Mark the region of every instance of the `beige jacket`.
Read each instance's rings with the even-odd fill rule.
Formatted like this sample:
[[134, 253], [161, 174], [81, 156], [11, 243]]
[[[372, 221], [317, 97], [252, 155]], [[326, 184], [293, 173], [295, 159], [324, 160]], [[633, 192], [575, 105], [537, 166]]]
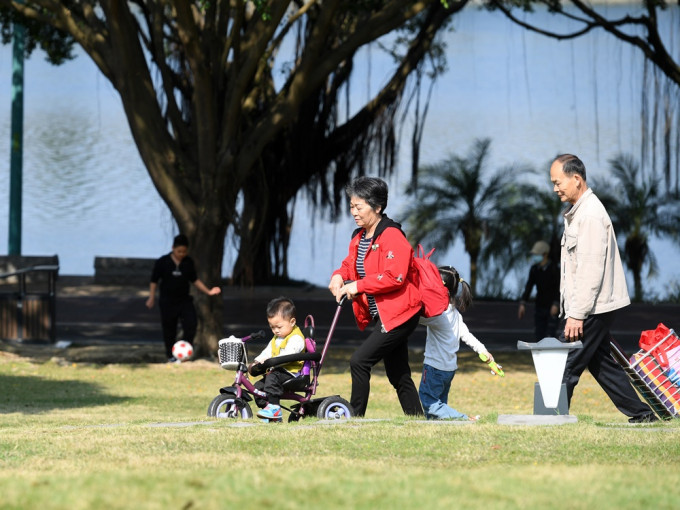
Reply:
[[630, 304], [625, 276], [612, 223], [603, 205], [589, 187], [578, 201], [564, 212], [565, 229], [561, 242], [561, 262], [560, 307], [562, 316], [582, 320], [593, 314], [601, 314], [622, 308]]

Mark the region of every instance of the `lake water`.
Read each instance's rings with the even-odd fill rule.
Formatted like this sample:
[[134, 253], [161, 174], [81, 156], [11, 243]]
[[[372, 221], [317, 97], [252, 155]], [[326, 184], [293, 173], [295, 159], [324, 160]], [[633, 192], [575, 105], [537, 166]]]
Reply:
[[[476, 138], [491, 137], [490, 171], [512, 163], [526, 163], [545, 170], [545, 179], [535, 178], [549, 188], [547, 163], [557, 152], [575, 152], [585, 163], [591, 176], [607, 176], [607, 160], [622, 151], [640, 155], [640, 80], [643, 62], [641, 53], [600, 31], [574, 41], [558, 42], [523, 30], [496, 14], [469, 8], [455, 19], [455, 30], [445, 34], [449, 70], [435, 85], [421, 147], [421, 165], [438, 161], [451, 153], [466, 154]], [[85, 55], [60, 67], [50, 66], [38, 52], [25, 65], [25, 92], [22, 253], [26, 255], [59, 255], [62, 274], [92, 275], [95, 256], [156, 257], [169, 250], [175, 231], [171, 215], [153, 187], [132, 140], [117, 93]], [[344, 256], [354, 223], [349, 214], [336, 225], [310, 214], [304, 201], [298, 201], [291, 245], [289, 276], [323, 286]], [[11, 44], [0, 49], [0, 253], [7, 253], [8, 226]], [[652, 247], [660, 267], [659, 277], [646, 281], [651, 293], [664, 295], [668, 284], [680, 282], [677, 264], [678, 247], [667, 241], [653, 240]], [[402, 192], [410, 173], [409, 125], [403, 130], [398, 174], [390, 180], [389, 215], [398, 220], [405, 200]], [[368, 76], [364, 86], [356, 87], [355, 98], [362, 101], [384, 81], [385, 62], [376, 48], [362, 54], [356, 77]], [[437, 262], [455, 264], [464, 276], [469, 273], [469, 264], [460, 239], [450, 251], [439, 254]], [[676, 6], [663, 13], [669, 23], [677, 28], [680, 15]], [[236, 254], [230, 247], [225, 255], [224, 276], [228, 276]], [[513, 293], [521, 286], [523, 277], [517, 274], [506, 282]], [[558, 27], [556, 20], [545, 14], [540, 16], [547, 26]], [[312, 225], [305, 219], [308, 215], [316, 218]]]

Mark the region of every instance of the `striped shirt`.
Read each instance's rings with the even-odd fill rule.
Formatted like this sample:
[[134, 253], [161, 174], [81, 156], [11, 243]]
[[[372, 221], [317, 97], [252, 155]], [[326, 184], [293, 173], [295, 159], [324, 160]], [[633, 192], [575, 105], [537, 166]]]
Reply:
[[[358, 249], [358, 254], [356, 262], [356, 268], [359, 275], [362, 279], [366, 276], [364, 265], [364, 260], [367, 252], [371, 244], [372, 238], [365, 238], [366, 232], [364, 231], [359, 242]], [[367, 295], [370, 315], [375, 318], [378, 314], [377, 306], [374, 297], [371, 295]]]

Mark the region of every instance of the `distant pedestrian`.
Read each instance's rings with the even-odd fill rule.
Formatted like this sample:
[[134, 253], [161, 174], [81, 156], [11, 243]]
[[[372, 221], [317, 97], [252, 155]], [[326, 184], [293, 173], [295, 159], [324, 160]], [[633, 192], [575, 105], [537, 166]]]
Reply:
[[583, 371], [588, 368], [591, 374], [620, 411], [629, 417], [631, 423], [649, 422], [658, 420], [650, 408], [640, 400], [622, 368], [610, 354], [610, 330], [616, 311], [630, 304], [626, 281], [614, 231], [610, 218], [603, 205], [587, 184], [585, 165], [575, 155], [565, 154], [556, 158], [550, 167], [550, 177], [555, 191], [562, 201], [569, 204], [564, 213], [565, 228], [561, 243], [561, 270], [560, 301], [562, 317], [566, 318], [561, 340], [571, 342], [582, 340], [583, 348], [569, 350], [563, 381], [566, 385], [568, 404]]
[[537, 342], [546, 337], [555, 337], [558, 325], [560, 276], [558, 266], [549, 257], [550, 248], [547, 242], [540, 240], [535, 243], [530, 252], [533, 258], [528, 277], [518, 310], [518, 318], [523, 319], [526, 312], [526, 304], [529, 300], [534, 287], [536, 287], [536, 294], [534, 306], [534, 337]]
[[329, 288], [338, 301], [344, 296], [351, 298], [356, 321], [360, 330], [371, 327], [371, 332], [349, 359], [352, 382], [351, 404], [356, 416], [364, 417], [369, 399], [371, 371], [373, 366], [383, 359], [387, 378], [396, 391], [404, 414], [421, 416], [423, 412], [417, 390], [413, 381], [408, 356], [408, 338], [417, 326], [422, 306], [421, 297], [415, 282], [414, 252], [399, 224], [385, 216], [388, 196], [388, 186], [382, 179], [370, 177], [359, 177], [346, 187], [347, 194], [350, 200], [350, 210], [358, 227], [354, 232], [349, 245], [349, 253], [331, 277]]
[[163, 337], [168, 362], [178, 362], [172, 353], [172, 348], [177, 339], [178, 321], [182, 322], [183, 340], [193, 344], [197, 326], [197, 319], [192, 297], [190, 293], [190, 284], [194, 284], [197, 289], [209, 296], [214, 296], [221, 293], [221, 287], [208, 288], [197, 276], [194, 262], [188, 255], [189, 240], [185, 235], [181, 234], [175, 237], [173, 242], [172, 251], [156, 260], [151, 277], [149, 291], [149, 297], [146, 302], [147, 308], [152, 309], [155, 303], [157, 286], [159, 290], [159, 304]]

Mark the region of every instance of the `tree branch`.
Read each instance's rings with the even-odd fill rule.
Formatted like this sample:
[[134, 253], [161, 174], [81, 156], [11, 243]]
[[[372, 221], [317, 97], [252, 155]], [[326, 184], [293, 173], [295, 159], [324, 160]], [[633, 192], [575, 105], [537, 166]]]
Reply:
[[[363, 132], [384, 109], [393, 101], [395, 96], [403, 91], [407, 78], [416, 67], [425, 53], [429, 50], [438, 30], [451, 12], [433, 11], [423, 30], [414, 38], [406, 55], [399, 66], [395, 71], [389, 81], [372, 100], [368, 103], [348, 121], [342, 126], [335, 130], [330, 141], [330, 146], [334, 148], [329, 154], [337, 154], [347, 142], [352, 133]], [[456, 10], [460, 10], [467, 4], [467, 0], [456, 4]]]
[[[500, 10], [506, 17], [516, 24], [532, 32], [538, 33], [545, 36], [559, 40], [567, 40], [576, 38], [582, 36], [597, 26], [589, 23], [585, 20], [578, 20], [586, 24], [586, 27], [578, 31], [564, 34], [560, 34], [542, 29], [521, 20], [512, 14], [512, 8], [507, 8], [502, 0], [489, 0], [489, 5], [493, 8]], [[561, 10], [558, 14], [565, 15]]]
[[[680, 86], [680, 67], [667, 50], [658, 31], [657, 8], [657, 3], [652, 0], [642, 0], [647, 9], [648, 16], [635, 17], [628, 15], [616, 20], [607, 19], [581, 0], [571, 0], [574, 6], [588, 18], [574, 16], [562, 10], [558, 3], [559, 9], [555, 9], [551, 2], [550, 6], [556, 15], [560, 15], [585, 24], [583, 29], [566, 34], [559, 34], [555, 32], [542, 29], [519, 19], [512, 12], [512, 5], [502, 0], [488, 0], [488, 5], [499, 10], [510, 20], [528, 30], [559, 40], [574, 39], [596, 28], [601, 28], [623, 41], [640, 49], [646, 57], [651, 61], [671, 80]], [[646, 32], [646, 39], [624, 32], [620, 27], [638, 26], [643, 28]], [[537, 3], [547, 3], [542, 0]]]
[[[248, 132], [241, 145], [248, 148], [242, 151], [238, 172], [243, 176], [253, 164], [253, 160], [247, 155], [252, 154], [254, 158], [284, 127], [293, 120], [293, 113], [311, 91], [316, 90], [341, 62], [351, 56], [356, 49], [370, 41], [390, 32], [418, 14], [432, 4], [431, 2], [415, 2], [407, 7], [400, 0], [392, 0], [376, 11], [354, 31], [349, 32], [349, 36], [337, 48], [329, 49], [325, 44], [326, 38], [322, 29], [335, 22], [335, 8], [337, 3], [325, 1], [320, 8], [319, 17], [306, 44], [304, 53], [288, 84], [279, 93], [276, 102], [268, 111]], [[437, 8], [445, 13], [443, 7], [437, 2]]]
[[0, 5], [13, 9], [30, 19], [36, 20], [70, 34], [88, 53], [105, 76], [110, 77], [110, 69], [106, 60], [101, 53], [102, 48], [107, 44], [108, 34], [100, 22], [95, 25], [100, 31], [88, 23], [94, 10], [92, 5], [84, 3], [83, 7], [87, 6], [87, 15], [80, 11], [76, 12], [67, 8], [60, 2], [52, 0], [38, 0], [28, 3], [10, 0], [0, 0]]
[[[232, 142], [240, 136], [241, 116], [254, 109], [256, 105], [250, 101], [248, 91], [254, 82], [253, 79], [257, 72], [259, 66], [263, 64], [263, 56], [267, 50], [268, 44], [287, 9], [288, 2], [277, 2], [270, 7], [270, 19], [266, 21], [260, 17], [254, 16], [247, 22], [244, 11], [239, 15], [244, 22], [239, 33], [231, 43], [238, 41], [238, 45], [232, 47], [234, 58], [230, 64], [231, 73], [224, 95], [224, 107], [220, 124], [221, 132], [218, 146], [220, 150], [218, 161], [218, 166], [225, 166], [226, 160], [231, 157], [230, 148]], [[246, 9], [245, 1], [240, 10]]]

